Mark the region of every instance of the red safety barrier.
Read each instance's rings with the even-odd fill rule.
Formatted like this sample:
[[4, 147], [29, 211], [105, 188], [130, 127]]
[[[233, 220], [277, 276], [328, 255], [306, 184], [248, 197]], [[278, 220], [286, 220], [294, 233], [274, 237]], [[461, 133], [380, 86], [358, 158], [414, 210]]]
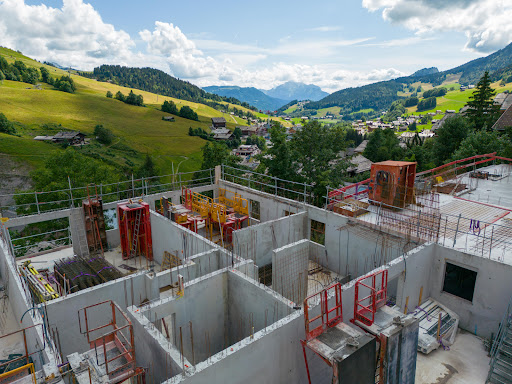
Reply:
[[[304, 301], [304, 311], [306, 340], [308, 341], [317, 337], [329, 328], [333, 327], [342, 322], [342, 289], [340, 283], [336, 283], [317, 293], [308, 297]], [[313, 299], [320, 300], [320, 314], [310, 319], [309, 314], [310, 303]], [[335, 300], [335, 305], [329, 309], [328, 298], [331, 292], [334, 292]], [[311, 323], [315, 322], [320, 321], [319, 325], [312, 329], [311, 328]]]
[[[354, 317], [351, 322], [359, 321], [368, 326], [372, 325], [374, 321], [376, 311], [386, 303], [387, 297], [387, 290], [388, 270], [385, 269], [360, 278], [356, 283], [355, 288], [354, 313]], [[361, 291], [366, 289], [369, 290], [369, 295], [360, 298]]]

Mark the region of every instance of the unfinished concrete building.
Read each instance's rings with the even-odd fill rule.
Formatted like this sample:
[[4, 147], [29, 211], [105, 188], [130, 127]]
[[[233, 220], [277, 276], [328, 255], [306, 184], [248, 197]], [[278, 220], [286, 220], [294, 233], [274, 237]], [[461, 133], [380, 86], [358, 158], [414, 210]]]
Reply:
[[[132, 180], [126, 183], [50, 193], [35, 193], [33, 201], [27, 198], [16, 209], [18, 217], [2, 220], [0, 235], [1, 310], [0, 315], [0, 382], [67, 383], [249, 383], [512, 383], [511, 295], [512, 287], [510, 160], [488, 153], [417, 174], [414, 163], [388, 162], [373, 164], [370, 180], [329, 191], [324, 209], [310, 205], [311, 187], [225, 166], [204, 172], [204, 178], [189, 184], [186, 173], [167, 178]], [[18, 231], [27, 225], [49, 221], [61, 223], [64, 228], [22, 237]]]

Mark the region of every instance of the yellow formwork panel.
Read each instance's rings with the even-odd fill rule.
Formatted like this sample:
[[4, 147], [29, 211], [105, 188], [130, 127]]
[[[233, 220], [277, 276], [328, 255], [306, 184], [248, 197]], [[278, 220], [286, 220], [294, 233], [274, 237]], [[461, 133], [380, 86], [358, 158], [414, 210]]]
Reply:
[[239, 195], [235, 194], [235, 203], [234, 208], [235, 212], [236, 212], [243, 215], [248, 215], [248, 209], [249, 211], [248, 204], [248, 200], [243, 198]]
[[207, 218], [210, 212], [212, 201], [213, 203], [212, 199], [206, 196], [200, 194], [196, 192], [195, 191], [192, 195], [192, 210], [195, 212], [200, 214], [203, 218]]

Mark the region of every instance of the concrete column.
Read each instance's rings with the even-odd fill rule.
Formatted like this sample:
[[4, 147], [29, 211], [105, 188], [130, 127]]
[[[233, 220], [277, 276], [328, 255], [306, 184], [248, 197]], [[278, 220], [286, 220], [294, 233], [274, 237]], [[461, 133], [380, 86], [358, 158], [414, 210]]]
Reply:
[[85, 226], [85, 220], [82, 208], [75, 208], [70, 211], [69, 219], [69, 223], [71, 235], [74, 254], [82, 256], [88, 256], [89, 252], [86, 235]]
[[219, 185], [219, 181], [221, 178], [221, 165], [217, 165], [216, 167], [215, 165], [215, 184]]

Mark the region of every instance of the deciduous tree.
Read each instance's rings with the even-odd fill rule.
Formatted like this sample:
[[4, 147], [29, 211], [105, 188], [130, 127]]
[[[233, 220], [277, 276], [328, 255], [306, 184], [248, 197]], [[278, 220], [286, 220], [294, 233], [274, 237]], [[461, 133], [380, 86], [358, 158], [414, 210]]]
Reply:
[[383, 130], [381, 129], [377, 129], [369, 135], [368, 143], [363, 154], [367, 158], [374, 162], [377, 162], [389, 160], [401, 160], [404, 152], [400, 146], [400, 143], [393, 130], [387, 129]]
[[175, 103], [171, 100], [172, 101], [164, 101], [164, 102], [161, 107], [162, 112], [166, 112], [174, 115], [178, 115], [179, 113]]
[[447, 119], [441, 127], [437, 131], [437, 138], [434, 143], [433, 148], [434, 159], [437, 165], [441, 165], [447, 160], [451, 158], [454, 153], [459, 147], [461, 143], [468, 135], [470, 131], [470, 128], [466, 119], [461, 116], [456, 116]]

